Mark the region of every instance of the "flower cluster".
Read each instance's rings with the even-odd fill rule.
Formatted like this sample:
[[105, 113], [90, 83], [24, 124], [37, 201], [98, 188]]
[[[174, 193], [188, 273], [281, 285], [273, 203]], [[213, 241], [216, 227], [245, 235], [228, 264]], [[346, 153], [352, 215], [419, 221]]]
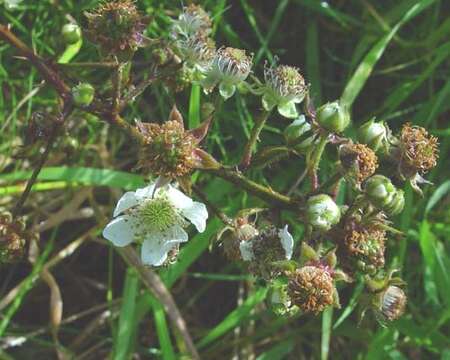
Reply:
[[[213, 22], [208, 12], [198, 5], [189, 4], [171, 21], [168, 36], [149, 40], [144, 37], [146, 21], [132, 0], [111, 0], [86, 13], [87, 23], [86, 36], [99, 47], [101, 58], [109, 60], [105, 66], [113, 75], [104, 88], [97, 88], [85, 81], [65, 84], [64, 80], [74, 78], [54, 71], [52, 66], [41, 66], [49, 83], [56, 83], [66, 104], [59, 117], [69, 108], [89, 112], [116, 126], [131, 136], [138, 146], [137, 167], [152, 182], [146, 187], [126, 192], [118, 201], [111, 220], [103, 230], [103, 237], [118, 247], [133, 245], [140, 248], [142, 263], [149, 266], [169, 265], [177, 260], [181, 244], [188, 241], [188, 228], [191, 223], [199, 233], [205, 232], [208, 215], [206, 204], [225, 225], [217, 236], [227, 258], [269, 289], [267, 303], [277, 314], [287, 315], [295, 313], [318, 314], [330, 306], [340, 307], [337, 281], [351, 282], [354, 277], [364, 281], [364, 311], [370, 308], [383, 324], [398, 319], [406, 309], [406, 298], [403, 280], [393, 276], [385, 251], [389, 248], [390, 234], [401, 234], [393, 226], [392, 218], [400, 214], [405, 206], [404, 182], [409, 181], [415, 190], [420, 192], [418, 184], [428, 182], [422, 177], [437, 165], [439, 141], [422, 127], [405, 124], [398, 133], [392, 133], [386, 123], [370, 120], [352, 132], [350, 107], [344, 100], [330, 101], [315, 107], [308, 85], [299, 68], [278, 63], [278, 59], [261, 69], [253, 68], [253, 55], [249, 50], [216, 45], [213, 36]], [[174, 104], [166, 122], [137, 122], [132, 126], [125, 117], [123, 109], [159, 79], [164, 85], [174, 82], [178, 91], [189, 85], [202, 86], [203, 92], [201, 106], [192, 100], [189, 119], [201, 124], [188, 129], [181, 113]], [[208, 149], [216, 155], [222, 152], [222, 134], [210, 136], [209, 128], [219, 129], [219, 124], [213, 124], [217, 104], [237, 93], [254, 97], [253, 101], [244, 102], [250, 113], [252, 106], [259, 109], [250, 130], [238, 160], [223, 165], [202, 147], [208, 134], [219, 149]], [[222, 210], [210, 201], [201, 187], [212, 175], [229, 182], [238, 190], [259, 199], [261, 208]], [[2, 213], [0, 217], [0, 261], [10, 262], [22, 256], [32, 235], [25, 230], [24, 222]], [[289, 177], [272, 184], [273, 176], [263, 177], [259, 171], [278, 163], [298, 171], [298, 180], [289, 185]], [[29, 143], [53, 136], [54, 123], [48, 125], [42, 115], [31, 120]], [[136, 77], [132, 56], [144, 43], [152, 45], [152, 65]], [[266, 122], [281, 117], [289, 119], [289, 125], [274, 132], [285, 136], [274, 137], [270, 146], [260, 134], [267, 129]], [[81, 43], [81, 28], [72, 22], [63, 27], [62, 36], [66, 45]], [[190, 199], [193, 191], [205, 204]], [[346, 135], [357, 132], [357, 141]], [[323, 163], [324, 154], [331, 162]], [[88, 66], [100, 65], [89, 61]], [[134, 84], [135, 77], [142, 81]]]
[[[174, 107], [165, 123], [137, 122], [136, 129], [140, 137], [140, 153], [138, 167], [151, 176], [158, 177], [156, 183], [144, 189], [126, 193], [120, 200], [114, 212], [114, 218], [105, 229], [103, 235], [117, 246], [124, 246], [134, 242], [141, 246], [142, 262], [156, 267], [175, 261], [180, 244], [188, 240], [185, 228], [191, 221], [200, 233], [205, 230], [207, 214], [205, 205], [193, 201], [169, 183], [175, 181], [186, 191], [190, 191], [190, 174], [196, 169], [206, 170], [267, 201], [269, 209], [242, 209], [231, 218], [211, 205], [225, 225], [217, 237], [228, 260], [239, 264], [257, 280], [269, 288], [267, 304], [276, 314], [289, 315], [297, 312], [317, 314], [330, 306], [340, 306], [336, 281], [352, 282], [352, 277], [363, 277], [366, 284], [367, 305], [381, 322], [396, 320], [403, 312], [406, 302], [402, 281], [386, 272], [386, 251], [391, 233], [398, 234], [388, 218], [400, 214], [405, 204], [401, 181], [408, 180], [413, 184], [425, 181], [421, 176], [435, 166], [437, 161], [437, 140], [421, 128], [406, 123], [396, 137], [386, 124], [372, 119], [358, 128], [356, 141], [344, 135], [352, 121], [348, 105], [341, 101], [331, 101], [314, 108], [306, 82], [298, 67], [274, 63], [263, 68], [263, 81], [252, 75], [253, 59], [247, 50], [223, 46], [217, 49], [213, 37], [212, 21], [208, 13], [198, 5], [188, 5], [171, 24], [169, 39], [160, 42], [162, 55], [167, 44], [178, 66], [164, 81], [178, 77], [184, 85], [201, 84], [207, 98], [216, 88], [223, 99], [229, 99], [238, 91], [256, 96], [262, 105], [261, 116], [256, 118], [238, 170], [221, 164], [199, 146], [208, 133], [212, 117], [195, 129], [186, 129], [181, 113]], [[282, 194], [246, 178], [244, 173], [250, 165], [265, 167], [292, 156], [305, 156], [305, 171], [299, 181], [310, 178], [310, 186], [299, 189], [297, 184], [291, 188], [292, 196]], [[280, 116], [293, 120], [284, 130], [285, 145], [266, 146], [252, 158], [260, 133], [275, 108]], [[333, 147], [337, 156], [333, 175], [319, 176], [321, 156]], [[343, 202], [336, 201], [339, 188], [344, 181], [350, 184], [350, 191]], [[299, 220], [299, 224], [285, 223], [284, 210], [295, 213], [291, 221]], [[303, 236], [295, 240], [287, 228], [297, 229], [303, 227]], [[139, 27], [136, 15], [129, 15], [135, 20], [128, 33], [136, 32]], [[111, 6], [122, 7], [131, 5], [126, 1], [114, 1]], [[300, 254], [296, 257], [295, 243], [301, 244]], [[82, 92], [79, 85], [74, 91]]]

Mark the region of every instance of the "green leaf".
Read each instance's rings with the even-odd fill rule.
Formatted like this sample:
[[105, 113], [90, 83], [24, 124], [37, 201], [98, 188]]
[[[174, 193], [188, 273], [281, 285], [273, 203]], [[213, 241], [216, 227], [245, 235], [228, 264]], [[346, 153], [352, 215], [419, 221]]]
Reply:
[[425, 210], [425, 214], [428, 215], [428, 214], [434, 207], [450, 190], [450, 180], [447, 180], [438, 187], [430, 197], [427, 203]]
[[330, 306], [323, 311], [322, 316], [322, 327], [321, 350], [321, 359], [323, 360], [327, 360], [328, 358], [329, 352], [329, 348], [331, 336], [332, 327], [333, 307]]
[[207, 345], [216, 340], [234, 328], [238, 325], [243, 321], [248, 318], [251, 312], [256, 305], [264, 300], [268, 291], [267, 288], [259, 288], [250, 296], [237, 308], [228, 314], [224, 320], [210, 331], [208, 333], [205, 337], [201, 339], [197, 345], [198, 348], [203, 348]]
[[193, 129], [198, 127], [200, 124], [200, 113], [201, 89], [200, 85], [196, 84], [192, 84], [190, 97], [189, 102], [189, 108], [188, 123], [189, 129]]
[[[93, 186], [106, 186], [125, 189], [123, 190], [132, 190], [146, 185], [142, 176], [125, 172], [113, 170], [81, 167], [66, 167], [44, 167], [38, 176], [37, 180], [54, 181], [62, 181], [73, 182], [79, 184]], [[13, 173], [2, 175], [0, 175], [0, 181], [4, 181], [9, 183], [17, 181], [24, 181], [29, 179], [32, 173], [31, 171], [18, 171]]]
[[415, 5], [410, 8], [396, 25], [375, 44], [364, 58], [347, 84], [341, 97], [341, 103], [345, 106], [350, 109], [359, 94], [370, 76], [376, 64], [383, 54], [387, 46], [400, 28], [405, 23], [417, 15], [427, 7], [432, 4], [435, 0], [426, 0], [424, 1], [416, 1]]
[[172, 360], [176, 359], [175, 353], [173, 347], [170, 336], [169, 330], [167, 324], [163, 306], [155, 299], [152, 296], [152, 305], [156, 328], [160, 345], [164, 360]]

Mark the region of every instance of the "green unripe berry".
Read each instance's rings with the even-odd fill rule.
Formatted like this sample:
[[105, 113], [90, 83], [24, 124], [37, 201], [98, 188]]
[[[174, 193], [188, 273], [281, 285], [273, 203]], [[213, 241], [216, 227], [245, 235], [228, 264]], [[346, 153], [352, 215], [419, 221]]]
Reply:
[[307, 202], [306, 216], [309, 224], [319, 230], [326, 231], [339, 222], [341, 213], [339, 208], [336, 204], [331, 197], [325, 194], [321, 194], [310, 197]]
[[383, 145], [387, 145], [388, 129], [384, 123], [380, 122], [376, 122], [372, 119], [361, 126], [358, 130], [357, 136], [359, 142], [367, 145], [375, 151], [379, 150]]
[[76, 24], [72, 23], [68, 23], [63, 26], [62, 31], [62, 36], [65, 43], [70, 45], [76, 43], [81, 39], [82, 35], [81, 28]]
[[95, 90], [91, 84], [87, 83], [80, 83], [80, 84], [72, 88], [72, 94], [74, 102], [77, 106], [87, 106], [91, 104], [94, 98]]
[[335, 132], [340, 133], [349, 125], [350, 121], [350, 115], [348, 111], [337, 101], [331, 103], [327, 103], [323, 105], [318, 109], [316, 114], [316, 118], [321, 127], [331, 132]]

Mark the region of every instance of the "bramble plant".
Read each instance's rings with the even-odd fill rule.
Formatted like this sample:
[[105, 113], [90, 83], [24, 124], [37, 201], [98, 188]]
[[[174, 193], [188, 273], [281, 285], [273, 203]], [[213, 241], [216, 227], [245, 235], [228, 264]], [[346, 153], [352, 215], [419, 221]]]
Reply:
[[[56, 140], [65, 136], [64, 124], [74, 112], [85, 112], [125, 133], [136, 146], [134, 170], [149, 180], [147, 186], [126, 192], [120, 198], [103, 231], [103, 237], [113, 243], [125, 260], [134, 266], [157, 298], [169, 303], [169, 310], [176, 311], [176, 305], [155, 272], [159, 266], [171, 267], [189, 236], [186, 230], [192, 223], [200, 234], [208, 227], [207, 219], [216, 216], [224, 223], [213, 246], [220, 247], [230, 262], [240, 264], [243, 271], [251, 274], [255, 282], [268, 287], [267, 302], [279, 317], [310, 313], [317, 315], [329, 307], [340, 307], [339, 293], [341, 280], [350, 286], [355, 279], [364, 279], [365, 288], [361, 303], [361, 316], [370, 308], [383, 326], [400, 318], [407, 307], [405, 284], [389, 267], [385, 252], [393, 235], [402, 235], [392, 224], [393, 217], [401, 213], [405, 205], [403, 185], [407, 181], [420, 196], [425, 174], [437, 165], [439, 141], [424, 128], [406, 123], [397, 135], [384, 123], [373, 119], [365, 123], [350, 138], [351, 110], [342, 98], [315, 106], [308, 82], [298, 67], [283, 64], [278, 58], [266, 62], [262, 76], [253, 67], [254, 56], [249, 49], [239, 49], [220, 44], [216, 47], [211, 19], [207, 11], [198, 5], [187, 5], [170, 23], [167, 37], [149, 38], [145, 31], [151, 20], [143, 16], [132, 0], [111, 0], [85, 13], [86, 27], [71, 21], [61, 29], [62, 40], [69, 46], [87, 40], [98, 48], [98, 67], [108, 63], [110, 77], [103, 86], [65, 72], [66, 68], [43, 59], [16, 37], [8, 26], [0, 25], [0, 36], [33, 64], [49, 86], [55, 89], [60, 99], [59, 109], [52, 115], [46, 114], [47, 126], [30, 123], [34, 134], [32, 142], [43, 141], [46, 146], [15, 208], [0, 216], [0, 255], [2, 263], [19, 260], [32, 242], [36, 247], [38, 234], [25, 229], [21, 214], [32, 187]], [[236, 163], [224, 163], [218, 152], [208, 148], [208, 134], [217, 121], [215, 112], [236, 94], [256, 101], [255, 120], [246, 144], [241, 147], [241, 160]], [[177, 104], [173, 104], [166, 121], [157, 122], [129, 117], [126, 110], [130, 104], [146, 100], [139, 95], [158, 82], [171, 92], [181, 92], [194, 86], [203, 89], [203, 106], [195, 122], [185, 121]], [[241, 208], [233, 213], [214, 204], [197, 184], [197, 172], [204, 173], [203, 184], [215, 177], [221, 178], [261, 201], [263, 208]], [[299, 167], [299, 158], [304, 158], [305, 166], [297, 183], [288, 191], [278, 191], [269, 183], [257, 181], [254, 172], [282, 161], [293, 167]], [[266, 144], [259, 139], [266, 124], [281, 116], [289, 120], [282, 144]], [[149, 53], [153, 62], [138, 76], [133, 58], [138, 50]], [[199, 357], [186, 329], [178, 325], [193, 359]], [[321, 171], [322, 160], [325, 156], [337, 159], [331, 170]], [[303, 233], [291, 234], [292, 222], [302, 225]], [[343, 188], [348, 190], [345, 196], [339, 196]]]

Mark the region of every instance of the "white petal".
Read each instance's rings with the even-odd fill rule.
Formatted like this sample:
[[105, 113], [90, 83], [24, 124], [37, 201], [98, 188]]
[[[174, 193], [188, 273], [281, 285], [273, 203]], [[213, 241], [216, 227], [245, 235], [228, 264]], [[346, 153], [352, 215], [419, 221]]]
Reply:
[[192, 202], [192, 205], [181, 210], [182, 215], [185, 217], [196, 227], [197, 231], [201, 233], [205, 231], [206, 225], [206, 221], [208, 218], [208, 213], [205, 204], [198, 202]]
[[138, 200], [136, 197], [135, 192], [126, 192], [119, 200], [113, 213], [114, 218], [115, 217], [119, 215], [126, 210], [127, 210], [138, 204]]
[[288, 260], [290, 260], [292, 256], [294, 243], [292, 235], [289, 233], [288, 229], [288, 225], [284, 225], [286, 226], [284, 228], [279, 230], [278, 235], [280, 239], [282, 246], [285, 251], [287, 261]]
[[252, 243], [251, 241], [241, 241], [239, 247], [242, 259], [245, 261], [250, 261], [254, 259], [254, 254], [253, 250]]
[[191, 207], [193, 202], [192, 199], [187, 196], [182, 192], [170, 185], [168, 185], [166, 193], [168, 199], [176, 208], [181, 209], [187, 208]]
[[141, 201], [152, 197], [154, 190], [155, 184], [153, 183], [146, 187], [139, 189], [138, 188], [135, 192], [135, 195], [138, 201]]
[[134, 230], [135, 228], [135, 224], [133, 224], [133, 220], [130, 216], [124, 215], [126, 216], [121, 216], [114, 219], [108, 224], [106, 226], [103, 231], [103, 237], [112, 242], [116, 246], [122, 247], [127, 245], [131, 243], [134, 239], [135, 234]]
[[188, 241], [188, 235], [178, 224], [163, 233], [152, 233], [147, 236], [142, 245], [141, 254], [142, 262], [147, 265], [158, 266], [162, 265], [167, 258], [167, 254], [176, 244]]

